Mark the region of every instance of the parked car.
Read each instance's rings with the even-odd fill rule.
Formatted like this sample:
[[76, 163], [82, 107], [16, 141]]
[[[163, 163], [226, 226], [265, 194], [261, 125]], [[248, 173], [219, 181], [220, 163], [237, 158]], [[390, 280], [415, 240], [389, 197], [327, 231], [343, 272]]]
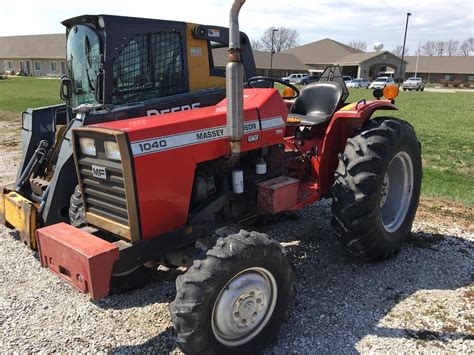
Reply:
[[405, 81], [404, 81], [402, 85], [402, 89], [405, 91], [408, 90], [412, 90], [423, 91], [425, 86], [425, 85], [421, 78], [415, 77], [410, 77]]
[[317, 82], [319, 80], [320, 76], [318, 75], [308, 75], [310, 76], [306, 76], [301, 79], [297, 81], [297, 84], [302, 85], [307, 85], [311, 83]]
[[307, 76], [308, 76], [308, 74], [298, 73], [293, 73], [286, 77], [280, 78], [284, 81], [294, 84], [298, 83], [296, 82], [298, 81]]
[[354, 79], [350, 76], [343, 76], [343, 79], [346, 84], [346, 86], [349, 82], [353, 80]]
[[392, 77], [379, 77], [371, 83], [369, 87], [371, 89], [375, 89], [379, 88], [383, 89], [384, 88], [388, 85], [396, 83]]
[[370, 84], [370, 82], [368, 79], [362, 78], [356, 78], [358, 79], [354, 79], [347, 83], [346, 84], [347, 87], [350, 88], [364, 88], [368, 89]]

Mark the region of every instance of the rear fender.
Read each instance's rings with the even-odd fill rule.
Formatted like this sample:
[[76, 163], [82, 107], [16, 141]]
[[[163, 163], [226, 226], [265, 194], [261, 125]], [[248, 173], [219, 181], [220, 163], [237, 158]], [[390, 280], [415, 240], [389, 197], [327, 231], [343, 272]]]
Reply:
[[344, 151], [346, 145], [347, 139], [356, 135], [358, 130], [366, 120], [370, 119], [377, 110], [398, 110], [394, 103], [388, 100], [382, 100], [370, 101], [363, 100], [345, 106], [334, 114], [326, 130], [321, 151], [319, 155], [319, 170], [317, 174], [319, 178], [321, 192], [323, 196], [328, 194], [331, 187], [334, 181], [334, 174], [338, 164], [338, 155]]

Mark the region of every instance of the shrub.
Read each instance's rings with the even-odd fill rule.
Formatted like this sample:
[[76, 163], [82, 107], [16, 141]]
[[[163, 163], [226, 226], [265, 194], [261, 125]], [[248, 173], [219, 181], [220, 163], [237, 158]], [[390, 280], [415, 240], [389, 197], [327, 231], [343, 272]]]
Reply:
[[450, 83], [448, 80], [443, 80], [445, 79], [441, 80], [440, 79], [440, 84], [444, 86], [444, 87], [448, 87]]
[[459, 86], [463, 83], [462, 82], [461, 80], [455, 80], [454, 82], [453, 80], [452, 86], [458, 88], [456, 87], [461, 87]]

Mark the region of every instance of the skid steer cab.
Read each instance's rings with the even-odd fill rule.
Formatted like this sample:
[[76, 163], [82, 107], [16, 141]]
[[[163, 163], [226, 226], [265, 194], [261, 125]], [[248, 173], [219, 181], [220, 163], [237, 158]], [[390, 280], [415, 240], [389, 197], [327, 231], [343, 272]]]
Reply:
[[[4, 209], [4, 222], [7, 226], [18, 230], [22, 241], [32, 249], [36, 249], [35, 231], [38, 227], [64, 222], [77, 226], [84, 224], [84, 217], [77, 205], [79, 199], [73, 195], [78, 182], [74, 166], [71, 132], [72, 128], [136, 117], [160, 115], [170, 112], [187, 111], [216, 104], [225, 98], [225, 71], [217, 67], [213, 57], [219, 60], [220, 48], [228, 46], [229, 30], [223, 27], [171, 21], [104, 15], [85, 15], [63, 21], [67, 30], [66, 67], [61, 83], [60, 97], [66, 102], [61, 105], [31, 109], [22, 113], [22, 154], [16, 181], [3, 188], [1, 203]], [[242, 46], [241, 53], [245, 79], [255, 76], [255, 65], [248, 37], [243, 33], [239, 33]]]
[[[287, 316], [294, 297], [294, 270], [284, 248], [265, 234], [243, 231], [230, 235], [222, 227], [258, 216], [298, 210], [325, 197], [332, 197], [333, 224], [345, 249], [366, 260], [382, 260], [398, 250], [410, 231], [418, 204], [421, 181], [420, 146], [412, 126], [405, 121], [386, 117], [371, 118], [376, 110], [397, 110], [393, 102], [399, 91], [393, 86], [375, 92], [377, 100], [346, 103], [348, 93], [339, 67], [328, 67], [319, 82], [299, 90], [291, 84], [269, 77], [249, 77], [245, 90], [238, 22], [238, 15], [244, 0], [235, 0], [230, 13], [229, 56], [226, 71], [226, 98], [215, 105], [188, 111], [102, 123], [74, 129], [71, 135], [75, 165], [79, 186], [76, 191], [77, 207], [85, 217], [84, 227], [79, 228], [63, 223], [50, 225], [36, 231], [41, 263], [74, 287], [96, 299], [143, 284], [157, 266], [186, 267], [187, 271], [176, 279], [176, 298], [170, 305], [175, 341], [185, 353], [257, 353], [266, 346]], [[260, 88], [263, 82], [288, 86], [283, 98], [275, 88]]]

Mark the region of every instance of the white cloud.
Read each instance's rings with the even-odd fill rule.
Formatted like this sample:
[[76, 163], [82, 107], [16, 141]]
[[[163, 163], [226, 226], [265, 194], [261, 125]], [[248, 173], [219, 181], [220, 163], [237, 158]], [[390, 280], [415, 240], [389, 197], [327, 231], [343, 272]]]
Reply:
[[[324, 0], [317, 1], [311, 0], [290, 1], [286, 0], [247, 0], [241, 12], [241, 28], [252, 38], [259, 38], [265, 29], [271, 26], [281, 26], [297, 28], [300, 34], [301, 44], [327, 37], [346, 43], [352, 40], [364, 40], [370, 45], [378, 40], [384, 42], [387, 49], [391, 49], [402, 42], [407, 10], [413, 14], [410, 20], [407, 45], [414, 50], [420, 40], [446, 40], [452, 38], [459, 40], [474, 36], [474, 2], [470, 0], [430, 0], [393, 0], [389, 1], [343, 0], [334, 1]], [[215, 0], [187, 1], [183, 0], [165, 1], [152, 1], [136, 0], [129, 2], [83, 0], [76, 2], [67, 2], [56, 0], [45, 2], [27, 0], [22, 2], [21, 11], [15, 6], [3, 6], [0, 12], [0, 36], [10, 35], [64, 32], [64, 28], [59, 24], [64, 19], [87, 13], [96, 14], [102, 13], [131, 16], [168, 19], [226, 26], [228, 19], [228, 11], [232, 1]]]

